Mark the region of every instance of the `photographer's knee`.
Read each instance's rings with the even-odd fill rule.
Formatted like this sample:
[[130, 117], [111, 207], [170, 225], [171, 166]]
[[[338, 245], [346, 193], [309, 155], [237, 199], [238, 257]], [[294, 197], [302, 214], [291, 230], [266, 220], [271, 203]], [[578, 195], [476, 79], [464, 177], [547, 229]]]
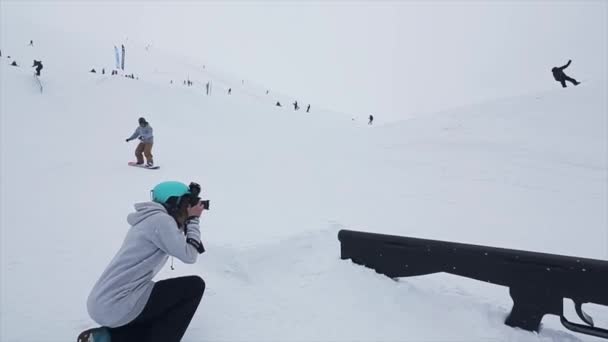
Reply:
[[191, 288], [198, 294], [202, 294], [204, 291], [206, 286], [205, 282], [201, 277], [197, 276], [191, 276], [189, 280], [192, 283]]

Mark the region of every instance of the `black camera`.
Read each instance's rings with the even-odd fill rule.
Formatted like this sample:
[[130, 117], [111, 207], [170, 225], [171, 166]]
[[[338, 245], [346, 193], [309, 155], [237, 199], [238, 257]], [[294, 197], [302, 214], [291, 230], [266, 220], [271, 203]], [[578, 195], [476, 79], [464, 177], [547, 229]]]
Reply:
[[190, 206], [194, 206], [196, 205], [200, 202], [203, 207], [205, 210], [209, 210], [210, 202], [209, 200], [201, 200], [199, 196], [200, 192], [201, 192], [201, 188], [199, 184], [192, 182], [191, 182], [189, 186], [190, 197], [189, 202]]

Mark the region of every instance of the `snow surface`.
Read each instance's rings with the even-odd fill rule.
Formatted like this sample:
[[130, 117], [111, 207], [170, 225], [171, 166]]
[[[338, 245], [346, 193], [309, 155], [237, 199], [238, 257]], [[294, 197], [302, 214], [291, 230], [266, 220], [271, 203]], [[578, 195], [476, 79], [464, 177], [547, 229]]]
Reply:
[[[127, 44], [127, 73], [134, 72], [141, 80], [86, 72], [93, 66], [100, 72], [102, 62], [89, 63], [102, 54], [94, 42], [53, 40], [51, 35], [30, 48], [26, 36], [3, 42], [0, 64], [1, 240], [0, 341], [72, 341], [81, 330], [95, 325], [87, 315], [85, 301], [90, 289], [120, 245], [128, 227], [125, 218], [135, 202], [148, 200], [151, 187], [163, 180], [198, 181], [212, 204], [201, 224], [207, 251], [194, 266], [176, 262], [175, 271], [166, 266], [157, 279], [193, 274], [201, 275], [207, 283], [207, 291], [183, 341], [574, 341], [595, 339], [565, 330], [556, 317], [546, 315], [539, 335], [503, 325], [512, 304], [507, 289], [445, 274], [393, 280], [339, 258], [338, 230], [343, 228], [579, 256], [608, 260], [607, 95], [606, 79], [592, 80], [579, 86], [461, 108], [383, 126], [369, 126], [344, 115], [316, 110], [309, 114], [291, 109], [289, 96], [281, 95], [282, 108], [275, 107], [276, 95], [266, 96], [262, 86], [243, 85], [230, 77], [133, 42]], [[154, 159], [161, 169], [154, 171], [126, 167], [135, 146], [123, 140], [133, 132], [139, 116], [145, 116], [155, 129]], [[37, 90], [30, 65], [32, 58], [43, 59], [43, 95]], [[599, 326], [608, 327], [608, 309], [592, 305], [586, 308]], [[215, 86], [213, 96], [203, 96], [204, 83], [211, 80]], [[194, 88], [181, 85], [186, 73], [196, 82]], [[9, 66], [8, 53], [21, 64], [19, 68]], [[110, 54], [105, 65], [108, 73], [113, 62]], [[570, 302], [568, 317], [576, 322]], [[231, 85], [233, 96], [224, 92]]]

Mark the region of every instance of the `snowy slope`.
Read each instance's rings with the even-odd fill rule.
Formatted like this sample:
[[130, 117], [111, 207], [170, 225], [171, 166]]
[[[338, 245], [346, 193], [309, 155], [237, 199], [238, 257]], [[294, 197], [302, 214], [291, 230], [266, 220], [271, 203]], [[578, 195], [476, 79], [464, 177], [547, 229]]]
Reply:
[[[507, 340], [520, 341], [593, 339], [566, 331], [553, 316], [545, 318], [545, 329], [538, 335], [509, 328], [502, 323], [511, 308], [507, 290], [443, 274], [395, 281], [339, 258], [338, 230], [345, 228], [581, 256], [608, 260], [606, 82], [599, 80], [563, 90], [494, 102], [378, 127], [368, 127], [330, 113], [298, 114], [259, 98], [260, 87], [245, 88], [242, 94], [203, 96], [201, 83], [191, 88], [169, 84], [165, 76], [196, 75], [199, 66], [189, 66], [166, 55], [132, 47], [132, 58], [139, 61], [138, 80], [87, 73], [83, 62], [78, 68], [64, 56], [66, 49], [44, 48], [68, 43], [57, 41], [36, 44], [37, 52], [12, 44], [13, 54], [28, 62], [43, 51], [45, 93], [39, 94], [29, 68], [11, 68], [5, 56], [0, 59], [1, 290], [0, 341], [60, 341], [73, 339], [80, 330], [92, 326], [84, 305], [89, 290], [122, 241], [127, 227], [125, 219], [134, 202], [147, 200], [151, 188], [162, 180], [198, 181], [212, 204], [202, 224], [207, 252], [195, 266], [177, 264], [174, 272], [167, 266], [158, 278], [199, 273], [207, 282], [208, 290], [184, 340], [189, 341], [300, 341]], [[146, 116], [155, 130], [155, 159], [162, 169], [151, 171], [126, 167], [135, 145], [123, 142], [136, 126], [138, 116]], [[588, 308], [600, 326], [608, 326], [607, 308]], [[229, 77], [207, 71], [194, 79], [230, 83]], [[73, 53], [98, 55], [95, 45]]]

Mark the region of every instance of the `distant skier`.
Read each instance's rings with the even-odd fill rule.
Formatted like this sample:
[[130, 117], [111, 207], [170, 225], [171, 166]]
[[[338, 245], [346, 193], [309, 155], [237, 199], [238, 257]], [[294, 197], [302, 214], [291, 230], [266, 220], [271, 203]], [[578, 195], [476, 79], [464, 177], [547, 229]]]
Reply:
[[229, 88], [228, 91], [228, 95], [231, 95], [231, 88]]
[[206, 95], [209, 95], [210, 93], [210, 84], [208, 81], [206, 84]]
[[293, 104], [294, 106], [294, 110], [296, 110], [296, 112], [299, 108], [297, 101], [296, 100]]
[[16, 61], [14, 61], [9, 65], [18, 67], [18, 65]]
[[93, 67], [90, 71], [90, 73], [96, 73], [96, 71]]
[[310, 111], [311, 106], [309, 103], [306, 110], [306, 113], [309, 113]]
[[153, 143], [153, 129], [146, 120], [145, 118], [141, 117], [138, 119], [139, 125], [134, 132], [130, 137], [126, 139], [126, 143], [136, 138], [140, 139], [140, 142], [137, 147], [135, 151], [135, 155], [137, 159], [137, 165], [142, 165], [144, 162], [144, 154], [147, 161], [146, 166], [150, 167], [154, 166], [153, 159], [152, 151]]
[[33, 40], [30, 40], [29, 46], [33, 46], [34, 45]]
[[281, 103], [278, 101], [276, 103], [277, 108], [278, 107], [282, 107]]
[[36, 72], [36, 76], [40, 76], [40, 73], [43, 68], [42, 62], [40, 61], [34, 60], [33, 63], [32, 67], [35, 67]]
[[[135, 211], [127, 216], [127, 221], [130, 226], [120, 247], [93, 287], [87, 299], [87, 310], [91, 318], [101, 326], [83, 331], [77, 338], [77, 342], [125, 342], [142, 341], [177, 342], [181, 340], [198, 308], [205, 289], [205, 281], [197, 275], [183, 276], [154, 281], [155, 276], [160, 272], [170, 256], [192, 265], [205, 250], [201, 240], [200, 225], [201, 216], [209, 208], [199, 199], [200, 186], [194, 182], [188, 186], [180, 182], [168, 181], [157, 184], [151, 191], [152, 201], [135, 203]], [[102, 245], [98, 244], [94, 247], [98, 250]]]
[[368, 125], [372, 125], [374, 119], [373, 115], [369, 115], [369, 120]]
[[102, 74], [105, 74], [105, 68], [102, 68]]
[[571, 60], [569, 60], [567, 64], [561, 67], [556, 67], [552, 68], [552, 72], [553, 76], [556, 81], [560, 82], [563, 88], [566, 88], [566, 81], [568, 81], [575, 85], [575, 86], [581, 83], [572, 78], [568, 76], [564, 73], [564, 69], [565, 69], [571, 64]]

